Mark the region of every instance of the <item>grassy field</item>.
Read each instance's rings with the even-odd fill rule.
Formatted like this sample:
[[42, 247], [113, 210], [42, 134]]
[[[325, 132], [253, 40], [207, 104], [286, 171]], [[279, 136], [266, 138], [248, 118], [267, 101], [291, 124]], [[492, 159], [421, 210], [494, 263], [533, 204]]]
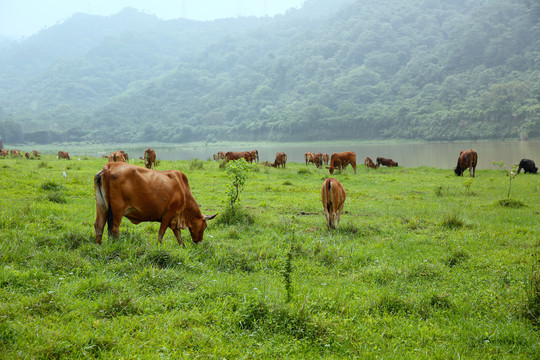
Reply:
[[[301, 164], [288, 164], [286, 170], [260, 166], [251, 172], [241, 195], [241, 211], [233, 217], [227, 210], [227, 173], [210, 161], [160, 161], [158, 169], [179, 169], [187, 175], [194, 195], [204, 214], [220, 213], [207, 227], [203, 243], [194, 246], [187, 231], [183, 232], [186, 249], [180, 247], [169, 229], [161, 247], [157, 242], [158, 223], [131, 224], [124, 218], [118, 240], [104, 236], [102, 247], [94, 242], [95, 203], [92, 176], [103, 167], [105, 159], [60, 160], [45, 154], [38, 160], [0, 159], [2, 205], [0, 211], [0, 359], [39, 358], [201, 358], [250, 359], [315, 358], [540, 359], [540, 332], [533, 315], [539, 315], [540, 283], [538, 272], [540, 219], [540, 176], [520, 175], [512, 180], [510, 201], [505, 201], [510, 180], [504, 170], [477, 170], [477, 178], [456, 177], [452, 171], [429, 168], [384, 168], [368, 171], [362, 165], [355, 176], [351, 169], [336, 175], [348, 193], [339, 230], [327, 230], [319, 190], [328, 172]], [[64, 163], [68, 178], [61, 176]]]

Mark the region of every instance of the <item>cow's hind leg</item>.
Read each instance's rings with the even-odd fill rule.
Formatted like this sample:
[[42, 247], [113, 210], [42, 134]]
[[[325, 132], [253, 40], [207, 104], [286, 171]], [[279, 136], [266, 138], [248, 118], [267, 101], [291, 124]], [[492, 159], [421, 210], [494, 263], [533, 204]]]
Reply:
[[99, 205], [97, 206], [96, 207], [96, 220], [94, 224], [95, 231], [96, 235], [96, 242], [101, 245], [103, 232], [105, 224], [107, 219], [106, 216], [107, 212], [106, 209], [102, 209]]

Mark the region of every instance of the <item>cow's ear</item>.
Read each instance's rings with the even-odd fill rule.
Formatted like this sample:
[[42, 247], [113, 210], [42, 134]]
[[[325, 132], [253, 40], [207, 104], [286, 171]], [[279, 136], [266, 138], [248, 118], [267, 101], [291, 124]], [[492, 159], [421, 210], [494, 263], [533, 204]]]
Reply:
[[210, 220], [216, 217], [217, 215], [217, 213], [213, 215], [204, 215], [204, 219], [205, 221]]

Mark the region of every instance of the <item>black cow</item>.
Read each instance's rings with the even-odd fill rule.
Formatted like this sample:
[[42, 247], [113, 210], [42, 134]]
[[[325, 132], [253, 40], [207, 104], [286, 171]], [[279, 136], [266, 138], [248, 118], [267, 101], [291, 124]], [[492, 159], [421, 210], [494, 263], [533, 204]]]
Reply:
[[521, 170], [522, 169], [523, 169], [525, 174], [528, 173], [536, 174], [538, 170], [538, 169], [535, 165], [534, 161], [529, 159], [522, 159], [519, 164], [519, 167], [517, 173], [519, 174]]

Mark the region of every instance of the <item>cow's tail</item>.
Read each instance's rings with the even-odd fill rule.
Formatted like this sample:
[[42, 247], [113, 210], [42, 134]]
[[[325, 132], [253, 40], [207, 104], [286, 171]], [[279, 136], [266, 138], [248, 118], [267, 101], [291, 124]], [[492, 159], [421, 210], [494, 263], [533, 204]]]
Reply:
[[110, 185], [110, 172], [107, 166], [104, 166], [103, 170], [97, 173], [95, 177], [96, 199], [97, 201], [102, 207], [107, 209], [107, 221], [108, 233], [110, 234], [112, 230], [113, 224], [113, 216], [112, 209], [110, 206], [110, 197], [109, 193]]
[[335, 228], [335, 214], [333, 210], [335, 205], [332, 188], [332, 183], [331, 179], [328, 179], [327, 181], [326, 202], [326, 206], [328, 225], [333, 228]]

